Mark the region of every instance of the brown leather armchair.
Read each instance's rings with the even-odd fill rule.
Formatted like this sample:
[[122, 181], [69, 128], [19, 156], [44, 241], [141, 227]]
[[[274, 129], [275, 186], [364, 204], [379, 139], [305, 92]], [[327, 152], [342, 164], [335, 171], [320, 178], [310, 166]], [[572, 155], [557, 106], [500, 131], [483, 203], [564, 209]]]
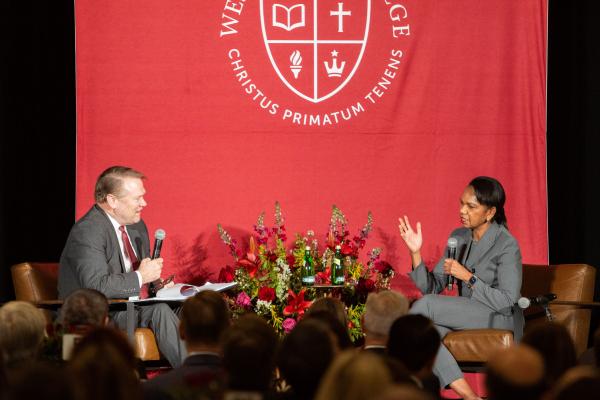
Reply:
[[[40, 305], [45, 301], [57, 301], [58, 297], [58, 293], [57, 288], [59, 263], [51, 263], [25, 262], [11, 266], [12, 277], [16, 298], [18, 300], [28, 301]], [[135, 331], [134, 345], [137, 357], [144, 361], [160, 361], [160, 355], [153, 332], [147, 328], [137, 328]]]
[[[556, 322], [563, 323], [573, 337], [578, 355], [586, 350], [590, 325], [591, 311], [585, 304], [593, 302], [595, 277], [595, 268], [585, 264], [562, 264], [558, 265], [523, 265], [523, 274], [522, 295], [528, 297], [551, 293], [557, 294], [557, 301], [550, 303], [550, 310]], [[484, 364], [492, 353], [500, 348], [508, 347], [513, 344], [513, 336], [512, 331], [488, 329], [475, 329], [448, 333], [443, 342], [464, 370], [477, 369]], [[541, 308], [532, 306], [525, 311], [526, 322], [525, 331], [539, 323], [546, 321], [546, 316]], [[562, 301], [571, 304], [561, 304]]]

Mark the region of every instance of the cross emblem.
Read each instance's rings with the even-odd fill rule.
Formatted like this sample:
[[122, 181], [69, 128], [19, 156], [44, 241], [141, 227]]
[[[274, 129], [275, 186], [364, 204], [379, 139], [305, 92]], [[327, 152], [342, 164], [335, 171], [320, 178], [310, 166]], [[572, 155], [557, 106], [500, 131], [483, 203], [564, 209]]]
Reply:
[[351, 11], [345, 11], [343, 8], [343, 2], [339, 2], [337, 11], [335, 10], [331, 10], [330, 12], [330, 16], [337, 16], [338, 18], [338, 32], [344, 32], [343, 25], [343, 18], [346, 16], [351, 16]]

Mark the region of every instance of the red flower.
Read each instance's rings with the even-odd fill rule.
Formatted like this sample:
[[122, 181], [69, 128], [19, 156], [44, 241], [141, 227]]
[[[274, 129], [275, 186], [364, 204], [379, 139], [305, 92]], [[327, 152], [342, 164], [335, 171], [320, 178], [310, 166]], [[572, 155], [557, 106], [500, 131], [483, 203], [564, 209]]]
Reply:
[[371, 279], [359, 278], [356, 288], [356, 291], [362, 294], [370, 293], [371, 292], [375, 290], [375, 282]]
[[251, 277], [254, 277], [258, 268], [258, 266], [254, 263], [249, 260], [245, 259], [243, 259], [237, 262], [238, 266], [244, 268], [248, 273]]
[[291, 255], [287, 255], [286, 260], [289, 267], [293, 270], [297, 268], [299, 266], [295, 265], [295, 259], [294, 255], [290, 254]]
[[268, 258], [271, 262], [275, 262], [276, 261], [278, 257], [276, 253], [270, 252], [267, 257], [268, 257]]
[[272, 302], [275, 298], [275, 291], [273, 288], [267, 287], [262, 287], [259, 289], [258, 296], [259, 300]]
[[284, 307], [283, 313], [286, 317], [295, 313], [299, 316], [302, 316], [307, 308], [310, 307], [311, 303], [310, 301], [305, 301], [304, 299], [305, 289], [302, 289], [297, 295], [291, 290], [288, 291], [288, 306]]
[[329, 267], [328, 266], [325, 270], [320, 272], [316, 273], [315, 279], [317, 283], [322, 284], [330, 284], [331, 282], [331, 271]]
[[351, 256], [354, 254], [354, 250], [351, 246], [347, 244], [343, 244], [341, 247], [341, 253], [345, 256]]
[[385, 276], [390, 275], [394, 270], [392, 266], [387, 262], [382, 260], [378, 260], [374, 265], [374, 269], [381, 274]]
[[232, 282], [234, 278], [235, 273], [233, 268], [231, 266], [227, 265], [227, 266], [222, 268], [220, 271], [218, 279], [219, 282]]
[[247, 252], [246, 255], [246, 259], [251, 262], [254, 263], [258, 262], [257, 261], [257, 258], [255, 254], [251, 252]]

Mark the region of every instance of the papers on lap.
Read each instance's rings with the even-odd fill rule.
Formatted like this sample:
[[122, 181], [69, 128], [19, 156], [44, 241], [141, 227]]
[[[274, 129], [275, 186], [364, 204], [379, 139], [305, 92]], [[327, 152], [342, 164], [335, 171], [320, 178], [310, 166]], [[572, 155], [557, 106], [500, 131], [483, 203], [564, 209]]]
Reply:
[[195, 286], [190, 284], [178, 283], [171, 287], [166, 287], [159, 290], [156, 295], [156, 299], [167, 300], [183, 300], [194, 295], [199, 292], [206, 290], [211, 290], [220, 292], [236, 286], [237, 282], [223, 283], [212, 283], [208, 282], [201, 286]]

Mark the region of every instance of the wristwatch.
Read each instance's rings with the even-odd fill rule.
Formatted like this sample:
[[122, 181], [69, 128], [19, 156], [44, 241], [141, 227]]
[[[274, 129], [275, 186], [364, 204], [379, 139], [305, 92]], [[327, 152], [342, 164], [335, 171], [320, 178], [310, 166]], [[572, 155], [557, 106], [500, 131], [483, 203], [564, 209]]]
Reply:
[[472, 275], [472, 276], [469, 280], [467, 284], [467, 285], [469, 289], [472, 289], [473, 285], [477, 282], [477, 277], [474, 275]]

